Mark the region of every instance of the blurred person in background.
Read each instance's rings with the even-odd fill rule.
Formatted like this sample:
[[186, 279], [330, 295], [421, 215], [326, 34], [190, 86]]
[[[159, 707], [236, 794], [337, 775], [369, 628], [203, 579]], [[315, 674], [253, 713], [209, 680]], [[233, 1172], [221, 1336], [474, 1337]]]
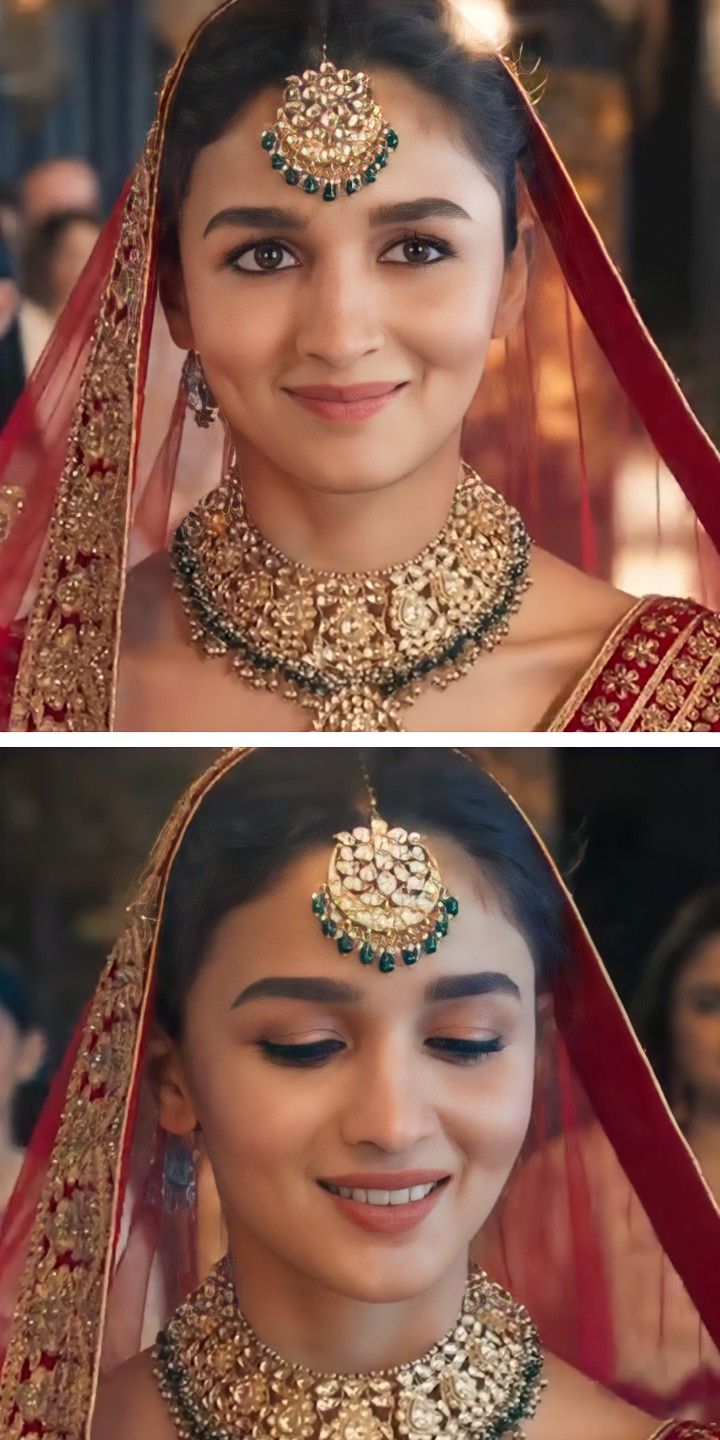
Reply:
[[88, 212], [99, 218], [102, 211], [102, 203], [99, 177], [88, 161], [78, 157], [64, 157], [43, 162], [27, 173], [21, 183], [20, 192], [22, 223], [26, 230], [39, 226], [50, 217], [69, 211]]
[[0, 1219], [16, 1182], [24, 1159], [24, 1146], [28, 1139], [27, 1126], [18, 1123], [17, 1107], [23, 1087], [36, 1078], [45, 1058], [46, 1042], [42, 1029], [38, 1026], [34, 1002], [26, 981], [14, 959], [5, 950], [0, 950]]
[[26, 373], [30, 374], [47, 344], [62, 311], [91, 255], [100, 233], [100, 224], [94, 212], [82, 210], [67, 210], [50, 215], [26, 231], [21, 260], [22, 303], [20, 310], [20, 332]]
[[20, 295], [8, 245], [2, 230], [0, 220], [0, 430], [6, 422], [23, 387], [25, 379], [19, 325]]
[[19, 254], [21, 224], [21, 213], [19, 197], [15, 186], [7, 182], [0, 182], [0, 237], [7, 246], [11, 256], [15, 257]]
[[667, 1098], [715, 1196], [720, 1203], [720, 884], [696, 894], [679, 910], [660, 939], [650, 959], [636, 1002], [636, 1017], [639, 1034]]

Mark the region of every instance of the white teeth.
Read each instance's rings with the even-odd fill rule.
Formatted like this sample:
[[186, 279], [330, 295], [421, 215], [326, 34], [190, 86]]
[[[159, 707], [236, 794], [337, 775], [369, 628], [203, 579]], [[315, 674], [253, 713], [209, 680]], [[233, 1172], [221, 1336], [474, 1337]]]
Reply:
[[403, 1205], [426, 1198], [441, 1182], [437, 1181], [400, 1190], [377, 1190], [351, 1189], [344, 1187], [338, 1187], [328, 1184], [327, 1188], [333, 1193], [345, 1198], [350, 1198], [357, 1202], [379, 1205]]

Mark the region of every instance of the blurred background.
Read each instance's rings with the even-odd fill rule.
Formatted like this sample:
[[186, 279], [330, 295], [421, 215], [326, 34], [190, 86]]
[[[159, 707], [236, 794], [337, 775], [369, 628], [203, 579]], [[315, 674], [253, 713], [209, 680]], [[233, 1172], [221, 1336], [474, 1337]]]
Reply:
[[[550, 132], [649, 326], [709, 432], [720, 442], [720, 26], [720, 0], [453, 0], [462, 24], [519, 54]], [[163, 74], [197, 22], [214, 7], [218, 0], [0, 0], [0, 426], [24, 378], [39, 356], [124, 179], [141, 152]], [[639, 485], [638, 464], [630, 464], [615, 485], [613, 529], [620, 538], [612, 580], [633, 592], [699, 593], [695, 534], [676, 486], [642, 457], [639, 463], [652, 469], [649, 485]], [[662, 545], [658, 520], [662, 498]]]
[[[588, 928], [657, 1068], [663, 1087], [688, 1134], [700, 1127], [706, 1168], [715, 1172], [720, 1195], [720, 827], [720, 752], [706, 748], [683, 750], [503, 748], [475, 752], [511, 790], [542, 833], [570, 883]], [[3, 1086], [8, 1142], [20, 1146], [99, 971], [124, 922], [125, 908], [151, 843], [186, 784], [217, 756], [218, 750], [115, 747], [111, 750], [0, 751], [0, 850], [4, 880], [0, 902], [0, 1211], [2, 1207]], [[17, 1082], [3, 1060], [3, 1023], [16, 1034]]]

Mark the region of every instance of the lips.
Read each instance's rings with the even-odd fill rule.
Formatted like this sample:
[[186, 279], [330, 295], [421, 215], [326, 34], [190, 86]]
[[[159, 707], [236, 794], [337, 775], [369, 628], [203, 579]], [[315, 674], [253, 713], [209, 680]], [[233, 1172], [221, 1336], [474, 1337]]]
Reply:
[[[397, 1177], [381, 1176], [384, 1185], [375, 1187], [368, 1182], [379, 1177], [363, 1175], [363, 1186], [342, 1187], [343, 1193], [338, 1193], [339, 1187], [329, 1188], [328, 1182], [319, 1181], [330, 1201], [348, 1221], [364, 1231], [380, 1235], [398, 1235], [416, 1229], [435, 1207], [451, 1182], [451, 1177], [446, 1174], [434, 1181], [409, 1185], [407, 1175], [400, 1177], [402, 1184], [397, 1186]], [[392, 1192], [394, 1203], [389, 1203]], [[412, 1172], [413, 1177], [417, 1174], [426, 1172]], [[413, 1192], [418, 1198], [410, 1198]], [[353, 1197], [364, 1195], [363, 1199]], [[341, 1177], [356, 1179], [360, 1177]]]
[[332, 386], [313, 386], [289, 387], [289, 393], [301, 398], [340, 403], [349, 403], [380, 398], [391, 393], [405, 382], [392, 382], [371, 383], [340, 387]]

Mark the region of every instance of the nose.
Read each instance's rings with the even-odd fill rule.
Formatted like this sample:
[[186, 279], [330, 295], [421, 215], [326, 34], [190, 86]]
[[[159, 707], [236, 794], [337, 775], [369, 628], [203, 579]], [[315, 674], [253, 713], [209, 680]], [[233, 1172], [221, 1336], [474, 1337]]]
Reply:
[[389, 1155], [408, 1156], [421, 1142], [437, 1135], [440, 1126], [427, 1075], [423, 1074], [422, 1057], [417, 1057], [390, 1044], [373, 1050], [357, 1068], [342, 1117], [342, 1139], [351, 1147], [370, 1146]]
[[296, 348], [302, 357], [321, 360], [337, 371], [351, 371], [357, 362], [380, 351], [385, 343], [378, 292], [365, 272], [348, 259], [336, 255], [325, 264], [316, 264], [303, 295], [296, 336]]

